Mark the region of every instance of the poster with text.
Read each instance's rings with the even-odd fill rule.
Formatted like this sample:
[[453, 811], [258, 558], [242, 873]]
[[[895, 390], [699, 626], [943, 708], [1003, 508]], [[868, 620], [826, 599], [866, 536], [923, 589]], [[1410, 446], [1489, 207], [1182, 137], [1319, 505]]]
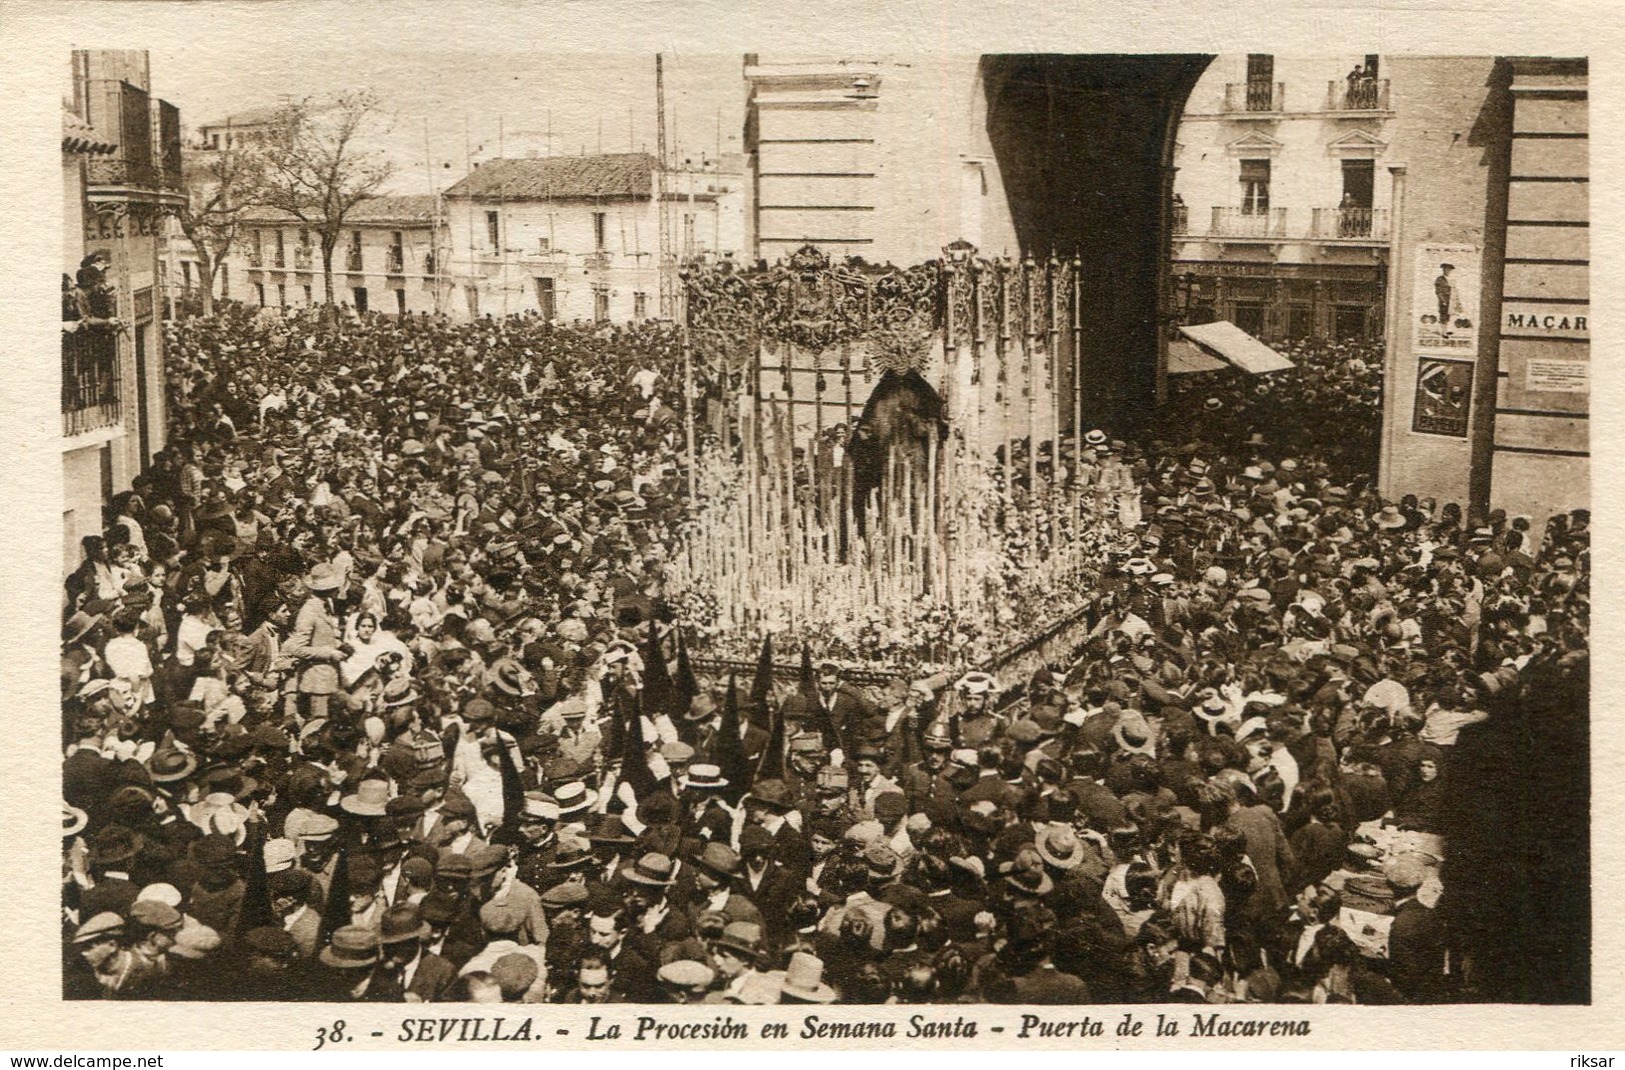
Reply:
[[1449, 353], [1471, 358], [1477, 351], [1480, 273], [1480, 253], [1476, 246], [1425, 244], [1417, 248], [1412, 313], [1414, 321], [1416, 347], [1422, 350]]

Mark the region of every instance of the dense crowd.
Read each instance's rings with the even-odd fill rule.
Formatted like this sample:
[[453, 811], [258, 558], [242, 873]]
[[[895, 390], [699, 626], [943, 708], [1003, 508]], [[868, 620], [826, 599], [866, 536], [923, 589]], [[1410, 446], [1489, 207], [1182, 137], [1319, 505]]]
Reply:
[[1588, 518], [1582, 510], [1547, 522], [1374, 493], [1371, 469], [1381, 359], [1361, 347], [1301, 345], [1284, 376], [1188, 376], [1143, 442], [1082, 435], [1084, 460], [1120, 463], [1142, 486], [1138, 546], [1109, 563], [1084, 644], [1026, 679], [932, 676], [865, 689], [806, 650], [797, 682], [697, 675], [660, 578], [684, 511], [679, 350], [671, 328], [363, 316], [341, 325], [230, 306], [168, 327], [169, 444], [114, 507], [70, 579], [62, 644], [64, 993], [71, 998], [428, 1001], [747, 1003], [1425, 1002], [1552, 995], [1551, 975], [1508, 988], [1497, 911], [1479, 898], [1480, 875], [1507, 864], [1507, 845], [1584, 828], [1583, 746], [1538, 755], [1550, 775], [1582, 792], [1534, 815], [1522, 795], [1488, 806], [1485, 784], [1519, 772], [1530, 740], [1584, 740], [1588, 649]]

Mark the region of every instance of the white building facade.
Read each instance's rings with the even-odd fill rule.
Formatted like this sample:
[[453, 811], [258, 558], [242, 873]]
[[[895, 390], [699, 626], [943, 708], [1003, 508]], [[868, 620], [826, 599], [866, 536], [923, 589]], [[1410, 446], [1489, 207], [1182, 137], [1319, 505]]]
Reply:
[[1225, 318], [1260, 338], [1364, 338], [1380, 337], [1391, 220], [1391, 181], [1385, 167], [1396, 106], [1379, 55], [1304, 59], [1257, 54], [1218, 56], [1195, 85], [1179, 125], [1175, 150], [1173, 271], [1178, 304], [1192, 323]]
[[743, 237], [743, 182], [719, 166], [659, 175], [656, 157], [643, 153], [491, 160], [445, 191], [453, 295], [447, 311], [472, 318], [533, 312], [551, 320], [628, 322], [673, 315], [679, 262], [735, 254]]
[[[430, 194], [372, 197], [353, 208], [347, 217], [343, 237], [332, 256], [334, 301], [357, 310], [404, 316], [447, 311], [451, 287], [444, 260], [449, 240], [439, 200]], [[305, 308], [325, 301], [323, 266], [318, 239], [312, 228], [284, 213], [261, 209], [249, 213], [216, 284], [216, 294], [258, 307]]]

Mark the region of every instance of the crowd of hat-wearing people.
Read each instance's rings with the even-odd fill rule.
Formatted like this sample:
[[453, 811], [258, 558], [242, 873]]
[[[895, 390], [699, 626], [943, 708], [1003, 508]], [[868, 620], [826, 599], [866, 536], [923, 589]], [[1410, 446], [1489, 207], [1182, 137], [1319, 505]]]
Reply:
[[1582, 696], [1587, 657], [1588, 531], [1583, 513], [1538, 526], [1499, 514], [1469, 519], [1448, 503], [1378, 500], [1351, 444], [1373, 415], [1378, 363], [1332, 346], [1296, 351], [1302, 369], [1261, 392], [1251, 381], [1206, 378], [1178, 388], [1165, 422], [1133, 442], [1088, 434], [1088, 458], [1117, 452], [1144, 486], [1139, 551], [1109, 563], [1085, 642], [1061, 661], [1018, 681], [969, 672], [864, 688], [805, 651], [799, 679], [697, 677], [659, 576], [684, 508], [678, 350], [672, 329], [369, 317], [333, 332], [303, 317], [258, 318], [232, 307], [170, 327], [170, 443], [70, 576], [62, 655], [64, 988], [71, 998], [716, 1003], [1416, 1002], [1485, 997], [1472, 978], [1472, 918], [1453, 922], [1459, 860], [1498, 858], [1456, 756], [1474, 745], [1473, 775], [1492, 767], [1526, 694]]

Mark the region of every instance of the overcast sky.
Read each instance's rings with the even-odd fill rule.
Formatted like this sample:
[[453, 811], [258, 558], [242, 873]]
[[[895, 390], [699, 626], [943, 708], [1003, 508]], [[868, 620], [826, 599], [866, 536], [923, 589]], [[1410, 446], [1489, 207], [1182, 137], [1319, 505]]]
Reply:
[[[213, 45], [151, 51], [151, 72], [154, 94], [179, 106], [187, 132], [239, 110], [278, 103], [281, 97], [325, 96], [347, 89], [372, 88], [395, 117], [386, 145], [397, 165], [394, 192], [424, 192], [431, 178], [439, 191], [466, 174], [465, 151], [495, 156], [500, 129], [507, 155], [522, 155], [521, 147], [544, 145], [551, 120], [553, 153], [656, 151], [654, 54], [579, 55], [324, 51], [287, 54], [280, 50]], [[740, 152], [745, 90], [742, 55], [664, 55], [669, 140], [675, 158], [716, 155], [720, 120], [721, 152]]]

